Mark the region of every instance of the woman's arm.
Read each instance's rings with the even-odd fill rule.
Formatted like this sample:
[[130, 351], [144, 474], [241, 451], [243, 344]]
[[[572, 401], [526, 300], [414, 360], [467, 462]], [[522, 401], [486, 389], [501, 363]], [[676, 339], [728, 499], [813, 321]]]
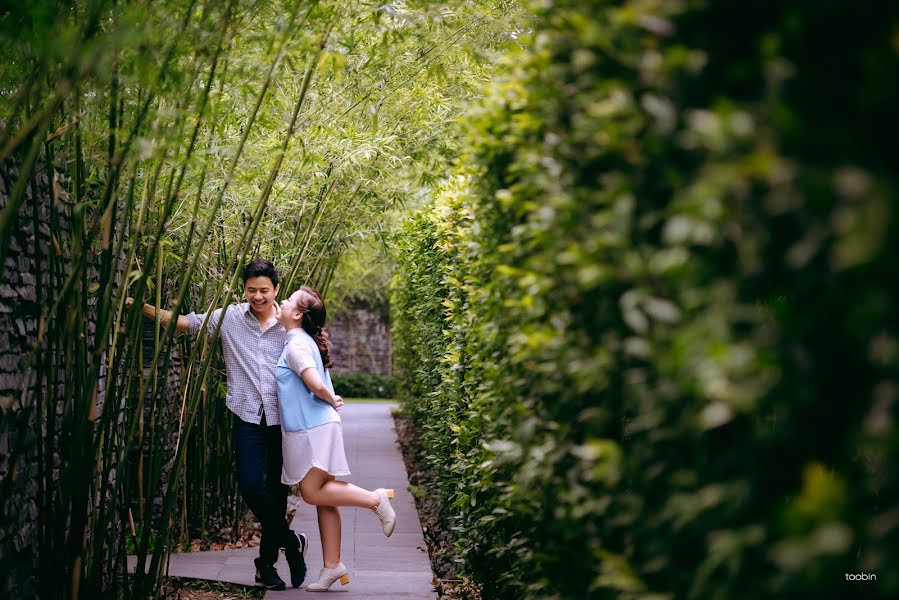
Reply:
[[300, 375], [303, 381], [306, 385], [313, 393], [317, 397], [331, 404], [335, 409], [339, 410], [344, 404], [342, 397], [333, 393], [324, 383], [318, 372], [315, 368], [310, 367], [304, 369]]

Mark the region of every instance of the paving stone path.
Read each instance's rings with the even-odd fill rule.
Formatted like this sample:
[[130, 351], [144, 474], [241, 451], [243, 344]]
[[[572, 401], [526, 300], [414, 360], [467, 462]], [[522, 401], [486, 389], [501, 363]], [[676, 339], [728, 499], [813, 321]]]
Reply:
[[[371, 511], [343, 508], [342, 559], [349, 571], [350, 583], [344, 587], [337, 581], [328, 593], [338, 594], [340, 599], [434, 599], [433, 577], [413, 497], [408, 490], [408, 478], [398, 446], [391, 411], [395, 405], [390, 403], [353, 403], [345, 405], [341, 411], [347, 460], [353, 475], [344, 479], [365, 488], [392, 487], [396, 493], [393, 503], [398, 516], [397, 526], [390, 539], [384, 536], [377, 518]], [[170, 559], [168, 575], [221, 581], [254, 585], [254, 558], [258, 556], [258, 548], [175, 554]], [[309, 572], [302, 588], [266, 592], [266, 600], [285, 600], [302, 597], [321, 597], [321, 593], [305, 592], [305, 585], [315, 580], [322, 565], [322, 554], [314, 507], [301, 502], [291, 525], [294, 530], [306, 532], [310, 542], [306, 560]], [[282, 578], [289, 582], [289, 570], [282, 554], [276, 567]]]

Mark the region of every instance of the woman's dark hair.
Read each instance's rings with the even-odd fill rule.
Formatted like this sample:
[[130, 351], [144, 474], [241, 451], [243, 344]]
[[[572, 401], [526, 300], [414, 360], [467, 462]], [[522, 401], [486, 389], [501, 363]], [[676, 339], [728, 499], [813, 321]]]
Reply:
[[320, 294], [313, 288], [306, 286], [302, 286], [295, 305], [303, 314], [301, 325], [304, 330], [315, 340], [320, 352], [324, 367], [330, 369], [333, 365], [331, 357], [331, 345], [325, 324], [327, 317], [326, 307]]
[[279, 283], [279, 274], [273, 263], [266, 259], [257, 258], [249, 263], [243, 268], [242, 275], [243, 282], [246, 283], [248, 279], [255, 277], [267, 277], [271, 280], [274, 287], [277, 287]]

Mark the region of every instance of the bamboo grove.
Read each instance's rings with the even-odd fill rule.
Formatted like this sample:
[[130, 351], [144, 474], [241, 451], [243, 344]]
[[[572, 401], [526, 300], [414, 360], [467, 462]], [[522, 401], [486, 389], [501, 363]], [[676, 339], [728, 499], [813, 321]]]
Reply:
[[[251, 256], [268, 256], [282, 269], [284, 290], [306, 282], [328, 291], [341, 254], [361, 237], [380, 237], [393, 210], [416, 200], [416, 190], [436, 179], [456, 150], [451, 126], [462, 107], [489, 76], [494, 52], [510, 42], [514, 3], [363, 3], [226, 0], [88, 0], [65, 3], [33, 2], [0, 13], [0, 159], [6, 202], [0, 209], [0, 269], [7, 282], [17, 234], [32, 227], [36, 326], [16, 377], [16, 394], [2, 399], [2, 431], [7, 432], [0, 500], [2, 590], [18, 584], [45, 598], [147, 597], [157, 592], [170, 551], [187, 538], [189, 528], [241, 515], [231, 471], [228, 415], [223, 406], [223, 370], [211, 341], [174, 336], [174, 322], [166, 329], [144, 321], [137, 307], [142, 299], [180, 313], [220, 307], [239, 298], [238, 270]], [[34, 484], [35, 529], [21, 532], [23, 507], [16, 504], [24, 477]], [[17, 458], [36, 451], [36, 467], [17, 472]], [[14, 575], [30, 569], [43, 575], [36, 581], [14, 581]], [[137, 556], [135, 575], [128, 575], [127, 554]]]

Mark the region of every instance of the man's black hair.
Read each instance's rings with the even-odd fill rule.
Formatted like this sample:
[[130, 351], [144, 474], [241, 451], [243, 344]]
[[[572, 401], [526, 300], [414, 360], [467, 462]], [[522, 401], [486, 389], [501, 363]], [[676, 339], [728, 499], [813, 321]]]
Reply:
[[270, 278], [274, 287], [277, 287], [279, 283], [279, 274], [273, 263], [268, 260], [257, 258], [249, 263], [243, 268], [242, 275], [243, 282], [246, 283], [248, 279], [255, 277], [266, 277]]

